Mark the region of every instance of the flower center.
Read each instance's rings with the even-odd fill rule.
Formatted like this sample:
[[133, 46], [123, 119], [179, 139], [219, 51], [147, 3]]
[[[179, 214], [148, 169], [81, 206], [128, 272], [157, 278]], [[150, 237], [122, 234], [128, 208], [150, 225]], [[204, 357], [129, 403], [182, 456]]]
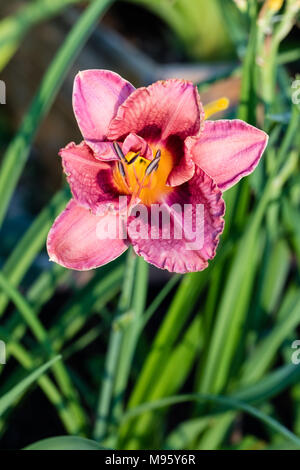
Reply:
[[159, 149], [153, 146], [151, 147], [154, 155], [154, 159], [150, 161], [139, 155], [139, 153], [131, 152], [124, 156], [118, 144], [115, 144], [115, 149], [119, 158], [114, 167], [113, 174], [115, 183], [119, 191], [124, 194], [132, 195], [132, 198], [138, 198], [146, 205], [150, 205], [160, 200], [163, 195], [173, 190], [172, 188], [166, 185], [168, 177], [173, 167], [173, 158], [171, 153], [165, 149]]

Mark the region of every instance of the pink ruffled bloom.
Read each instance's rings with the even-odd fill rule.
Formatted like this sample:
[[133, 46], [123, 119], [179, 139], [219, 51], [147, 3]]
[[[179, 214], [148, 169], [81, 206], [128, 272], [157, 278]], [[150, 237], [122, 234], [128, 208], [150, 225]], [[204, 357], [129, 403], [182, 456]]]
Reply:
[[[135, 252], [157, 267], [180, 273], [204, 270], [208, 265], [208, 260], [214, 258], [220, 235], [223, 230], [225, 205], [221, 194], [255, 169], [267, 144], [268, 136], [262, 131], [240, 120], [204, 120], [204, 113], [197, 89], [191, 82], [175, 79], [157, 82], [148, 87], [136, 89], [127, 81], [111, 71], [101, 70], [88, 70], [79, 73], [75, 78], [73, 96], [73, 109], [84, 140], [80, 145], [71, 143], [60, 151], [63, 165], [73, 196], [66, 208], [55, 221], [48, 235], [47, 248], [51, 260], [70, 269], [87, 270], [101, 266], [120, 256], [131, 244]], [[150, 237], [140, 236], [133, 232], [131, 221], [137, 216], [139, 203], [149, 210], [153, 204], [158, 204], [167, 212], [172, 205], [176, 204], [183, 208], [186, 203], [192, 207], [192, 224], [196, 223], [194, 212], [198, 204], [204, 206], [203, 246], [198, 249], [191, 249], [187, 237], [165, 239], [161, 222], [154, 229], [155, 237], [151, 236], [151, 218], [145, 220], [141, 231]], [[119, 196], [127, 198], [130, 208], [127, 214], [125, 230], [126, 236], [99, 238], [98, 227], [104, 223], [110, 227], [124, 218], [119, 203]], [[171, 233], [182, 220], [173, 213], [171, 217]], [[156, 158], [157, 163], [149, 165]]]

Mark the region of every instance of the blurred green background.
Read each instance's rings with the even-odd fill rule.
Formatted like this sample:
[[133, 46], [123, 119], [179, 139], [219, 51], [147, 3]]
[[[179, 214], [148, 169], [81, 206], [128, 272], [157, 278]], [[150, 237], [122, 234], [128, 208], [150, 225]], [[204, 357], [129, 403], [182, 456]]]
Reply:
[[[0, 5], [0, 79], [6, 83], [6, 104], [0, 104], [0, 340], [6, 344], [6, 364], [0, 366], [0, 445], [2, 449], [36, 448], [45, 449], [287, 449], [300, 447], [300, 358], [295, 341], [300, 340], [300, 223], [299, 112], [297, 76], [300, 57], [299, 22], [300, 1], [216, 0], [96, 0], [83, 2], [74, 0], [13, 0]], [[147, 85], [155, 80], [172, 77], [191, 79], [197, 84], [204, 104], [226, 95], [230, 100], [230, 108], [214, 117], [240, 118], [268, 132], [270, 141], [261, 163], [254, 173], [226, 193], [226, 225], [216, 257], [206, 271], [180, 276], [156, 269], [130, 253], [100, 269], [85, 273], [72, 272], [49, 262], [45, 249], [45, 241], [50, 226], [69, 198], [56, 152], [68, 142], [81, 140], [72, 112], [71, 99], [73, 79], [77, 71], [90, 68], [106, 68], [116, 71], [137, 86]]]

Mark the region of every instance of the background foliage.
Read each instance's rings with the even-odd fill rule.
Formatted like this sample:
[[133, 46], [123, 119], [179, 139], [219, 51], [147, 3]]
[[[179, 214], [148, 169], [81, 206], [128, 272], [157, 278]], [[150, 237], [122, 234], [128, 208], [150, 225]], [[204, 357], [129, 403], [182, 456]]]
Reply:
[[[299, 336], [300, 310], [300, 230], [299, 105], [292, 102], [293, 87], [300, 56], [300, 45], [296, 35], [300, 5], [298, 0], [262, 1], [132, 0], [127, 5], [138, 24], [149, 17], [167, 32], [174, 50], [180, 50], [181, 63], [176, 65], [181, 74], [209, 72], [198, 84], [201, 95], [209, 97], [234, 89], [237, 96], [227, 114], [229, 118], [238, 117], [270, 133], [270, 142], [262, 162], [253, 175], [226, 192], [226, 226], [217, 255], [205, 272], [168, 276], [149, 266], [130, 252], [116, 261], [88, 275], [75, 274], [49, 262], [45, 257], [45, 239], [50, 226], [69, 198], [68, 190], [63, 186], [38, 214], [21, 222], [16, 208], [24, 196], [22, 177], [29, 165], [39, 125], [58, 151], [59, 145], [47, 121], [43, 123], [65, 79], [72, 79], [80, 50], [89, 55], [92, 42], [86, 44], [93, 31], [98, 29], [99, 53], [97, 59], [91, 58], [95, 69], [101, 59], [101, 44], [110, 45], [112, 57], [122, 53], [128, 58], [126, 78], [135, 77], [135, 85], [144, 85], [140, 70], [151, 69], [154, 59], [137, 54], [133, 62], [131, 46], [120, 45], [113, 35], [97, 26], [100, 18], [117, 7], [112, 0], [92, 0], [78, 10], [75, 0], [37, 0], [25, 2], [0, 21], [0, 68], [5, 73], [22, 52], [23, 41], [33, 33], [32, 27], [44, 28], [52, 16], [63, 15], [67, 23], [78, 17], [49, 64], [18, 129], [13, 136], [5, 106], [1, 108], [1, 147], [3, 151], [0, 174], [0, 267], [0, 339], [6, 343], [7, 364], [0, 366], [0, 441], [4, 448], [29, 446], [33, 449], [106, 449], [280, 449], [300, 447], [300, 366], [292, 363], [292, 344]], [[156, 64], [155, 73], [162, 76], [166, 73], [166, 64]], [[34, 200], [42, 188], [33, 174]]]

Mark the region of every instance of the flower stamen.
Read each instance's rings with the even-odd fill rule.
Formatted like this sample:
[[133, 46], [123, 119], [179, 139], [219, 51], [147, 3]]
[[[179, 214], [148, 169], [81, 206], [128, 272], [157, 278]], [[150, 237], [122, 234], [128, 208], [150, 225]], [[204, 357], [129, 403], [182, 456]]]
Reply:
[[[155, 155], [155, 157], [149, 164], [146, 168], [142, 181], [141, 182], [137, 176], [135, 166], [133, 166], [134, 171], [138, 185], [132, 195], [131, 202], [140, 196], [142, 190], [151, 187], [152, 178], [154, 171], [158, 170], [159, 163], [161, 156], [161, 151], [158, 149]], [[145, 180], [150, 176], [151, 174], [151, 176], [150, 180], [147, 185], [144, 185]]]
[[147, 167], [145, 172], [145, 176], [149, 176], [150, 174], [158, 169], [159, 164], [161, 156], [161, 151], [159, 150], [157, 150], [155, 157], [150, 163]]
[[115, 141], [114, 146], [118, 159], [115, 163], [114, 178], [116, 184], [120, 191], [130, 196], [129, 208], [134, 204], [136, 204], [138, 199], [142, 200], [147, 205], [153, 203], [161, 197], [161, 195], [171, 191], [166, 182], [169, 174], [172, 168], [173, 162], [172, 154], [165, 149], [152, 148], [154, 158], [151, 160], [141, 155], [141, 151], [137, 152], [130, 151], [125, 155], [123, 151], [120, 151], [120, 146]]
[[120, 174], [124, 180], [126, 186], [129, 191], [130, 187], [129, 181], [130, 181], [128, 173], [128, 172], [125, 165], [124, 167], [123, 161], [127, 166], [128, 162], [119, 144], [115, 141], [114, 143], [113, 141], [113, 145], [115, 152], [119, 159], [118, 164], [118, 169], [120, 173]]
[[126, 178], [126, 174], [124, 166], [122, 162], [120, 161], [117, 162], [118, 165], [118, 169], [120, 173], [123, 178]]
[[130, 165], [134, 163], [140, 155], [140, 152], [138, 152], [135, 156], [128, 161], [127, 164]]
[[119, 144], [115, 141], [114, 143], [113, 141], [113, 145], [115, 152], [119, 159], [120, 160], [125, 162], [128, 163], [128, 162]]
[[137, 172], [135, 167], [133, 164], [133, 169], [135, 178], [138, 185], [142, 184], [141, 183], [141, 182], [137, 174]]

